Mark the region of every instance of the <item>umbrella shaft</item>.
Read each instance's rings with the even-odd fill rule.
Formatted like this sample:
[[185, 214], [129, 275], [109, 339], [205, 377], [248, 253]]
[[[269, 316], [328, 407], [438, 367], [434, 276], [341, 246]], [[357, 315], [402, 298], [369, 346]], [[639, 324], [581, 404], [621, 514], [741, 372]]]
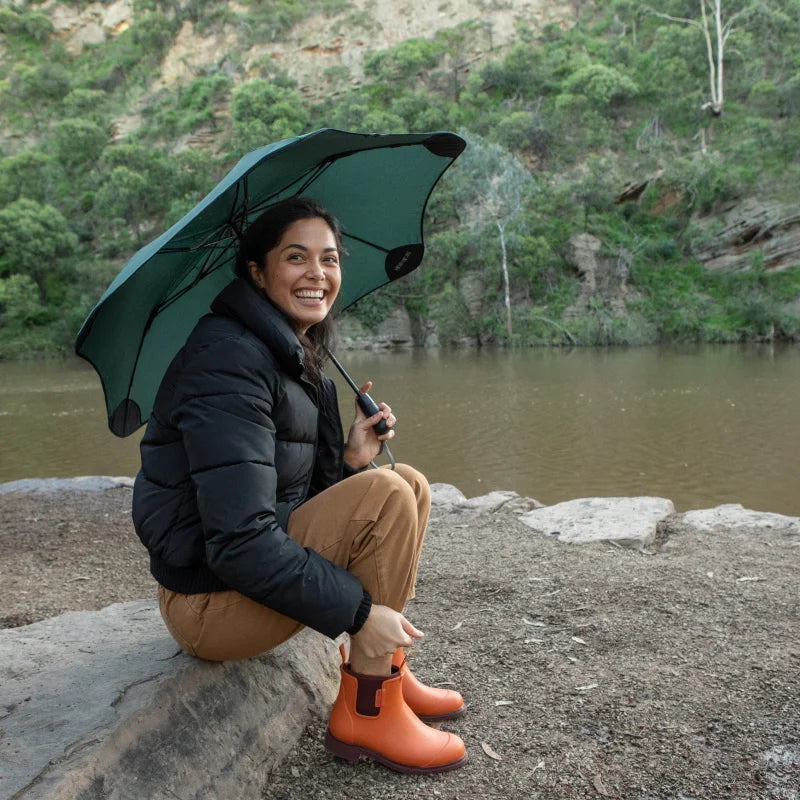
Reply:
[[[362, 393], [359, 388], [345, 370], [338, 360], [329, 349], [325, 348], [327, 353], [332, 362], [355, 393], [358, 404], [367, 417], [373, 416], [378, 413], [380, 409], [368, 393]], [[385, 419], [381, 419], [374, 427], [379, 436], [388, 431], [388, 427]]]

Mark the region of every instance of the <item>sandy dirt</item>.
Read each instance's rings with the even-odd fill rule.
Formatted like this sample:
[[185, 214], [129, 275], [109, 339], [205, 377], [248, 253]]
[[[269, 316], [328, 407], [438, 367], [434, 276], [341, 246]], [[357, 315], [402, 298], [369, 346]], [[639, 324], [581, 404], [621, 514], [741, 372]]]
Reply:
[[[411, 668], [429, 683], [459, 687], [469, 705], [468, 715], [445, 726], [466, 739], [470, 762], [458, 772], [420, 778], [398, 775], [370, 762], [355, 766], [330, 757], [322, 748], [323, 725], [312, 726], [265, 786], [263, 798], [348, 798], [358, 800], [418, 798], [617, 798], [631, 800], [800, 800], [800, 537], [788, 529], [731, 530], [709, 534], [687, 528], [678, 514], [662, 526], [658, 547], [649, 554], [605, 544], [570, 546], [534, 533], [516, 518], [527, 505], [511, 503], [493, 514], [434, 509], [417, 588], [407, 614], [427, 635], [410, 656]], [[153, 596], [153, 584], [130, 522], [130, 489], [99, 492], [0, 495], [0, 626], [18, 626], [67, 610], [99, 608], [110, 603]]]

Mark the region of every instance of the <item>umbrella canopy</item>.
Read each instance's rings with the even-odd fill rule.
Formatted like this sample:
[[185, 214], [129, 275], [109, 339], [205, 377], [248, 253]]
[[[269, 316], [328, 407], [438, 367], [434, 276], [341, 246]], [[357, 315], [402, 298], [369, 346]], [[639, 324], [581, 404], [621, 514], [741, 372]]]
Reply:
[[243, 157], [228, 174], [194, 209], [158, 238], [138, 251], [119, 273], [85, 321], [76, 339], [76, 353], [90, 362], [99, 374], [104, 388], [110, 430], [120, 437], [131, 434], [149, 418], [159, 384], [167, 367], [217, 293], [232, 279], [239, 234], [268, 206], [296, 194], [317, 200], [339, 220], [348, 254], [338, 301], [342, 310], [375, 289], [410, 272], [420, 264], [424, 252], [422, 226], [425, 207], [436, 182], [465, 147], [464, 140], [449, 132], [418, 134], [362, 134], [326, 129], [259, 148]]

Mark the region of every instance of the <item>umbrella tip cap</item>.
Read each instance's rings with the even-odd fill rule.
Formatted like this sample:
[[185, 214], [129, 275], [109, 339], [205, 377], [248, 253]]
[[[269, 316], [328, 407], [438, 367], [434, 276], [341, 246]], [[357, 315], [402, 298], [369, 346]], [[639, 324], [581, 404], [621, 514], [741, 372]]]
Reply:
[[116, 435], [120, 437], [125, 437], [136, 431], [143, 423], [142, 415], [140, 406], [134, 401], [129, 398], [125, 398], [120, 403], [109, 418], [109, 429]]
[[423, 143], [427, 149], [436, 156], [447, 157], [454, 159], [462, 153], [466, 146], [466, 141], [455, 134], [447, 132], [433, 134]]

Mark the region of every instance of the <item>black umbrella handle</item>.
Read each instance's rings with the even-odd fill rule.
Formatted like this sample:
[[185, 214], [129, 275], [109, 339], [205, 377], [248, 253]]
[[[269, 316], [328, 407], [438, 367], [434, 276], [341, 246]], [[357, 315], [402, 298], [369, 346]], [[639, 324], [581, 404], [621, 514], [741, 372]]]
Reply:
[[[356, 391], [356, 398], [358, 405], [368, 418], [380, 412], [380, 409], [368, 393], [363, 393]], [[381, 418], [373, 427], [378, 435], [383, 435], [389, 431], [385, 418]]]

